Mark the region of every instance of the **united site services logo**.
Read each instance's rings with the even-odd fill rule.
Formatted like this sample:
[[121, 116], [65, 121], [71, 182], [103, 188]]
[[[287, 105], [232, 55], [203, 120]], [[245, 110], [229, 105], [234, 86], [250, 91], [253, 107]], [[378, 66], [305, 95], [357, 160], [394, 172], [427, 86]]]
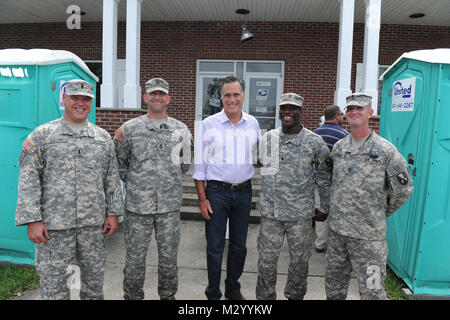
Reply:
[[399, 80], [395, 80], [393, 86], [393, 93], [392, 100], [391, 111], [395, 112], [400, 111], [414, 111], [415, 89], [416, 81], [416, 77], [404, 79]]
[[394, 85], [394, 96], [401, 96], [401, 98], [409, 98], [411, 97], [412, 89], [412, 84], [408, 85], [410, 86], [406, 88], [403, 87], [401, 82], [399, 81], [397, 81]]

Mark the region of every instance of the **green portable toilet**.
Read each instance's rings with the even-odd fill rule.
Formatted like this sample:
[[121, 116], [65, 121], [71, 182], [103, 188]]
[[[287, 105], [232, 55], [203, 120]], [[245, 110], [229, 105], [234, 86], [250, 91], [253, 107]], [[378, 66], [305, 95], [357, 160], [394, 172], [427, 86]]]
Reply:
[[[0, 135], [2, 142], [0, 157], [0, 261], [5, 261], [22, 264], [34, 264], [34, 244], [27, 238], [27, 227], [15, 227], [15, 212], [17, 199], [19, 166], [18, 161], [23, 142], [33, 129], [42, 124], [61, 117], [64, 113], [64, 106], [61, 99], [65, 81], [77, 78], [88, 81], [95, 86], [98, 79], [89, 69], [82, 60], [71, 52], [60, 50], [34, 49], [27, 50], [21, 49], [5, 49], [0, 51]], [[88, 118], [90, 122], [95, 123], [95, 100]]]
[[409, 52], [402, 55], [380, 78], [383, 82], [380, 127], [380, 134], [396, 146], [408, 162], [414, 185], [414, 191], [408, 202], [392, 216], [387, 219], [387, 239], [389, 247], [388, 264], [397, 275], [404, 280], [414, 295], [437, 295], [450, 296], [450, 49], [436, 49]]

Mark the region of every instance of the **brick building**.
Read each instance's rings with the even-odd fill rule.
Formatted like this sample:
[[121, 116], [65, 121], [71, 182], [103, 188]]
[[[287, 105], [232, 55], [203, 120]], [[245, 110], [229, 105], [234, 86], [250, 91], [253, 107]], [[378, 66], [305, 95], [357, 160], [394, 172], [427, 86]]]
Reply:
[[[161, 77], [169, 81], [172, 100], [167, 113], [184, 122], [193, 130], [195, 120], [207, 115], [202, 105], [208, 97], [204, 98], [207, 84], [211, 88], [212, 80], [226, 73], [226, 65], [233, 65], [234, 69], [248, 68], [242, 72], [245, 79], [255, 80], [256, 85], [271, 85], [265, 68], [274, 74], [278, 93], [296, 92], [306, 98], [302, 121], [306, 127], [313, 129], [317, 127], [324, 108], [335, 101], [340, 31], [339, 12], [333, 14], [334, 21], [292, 21], [292, 17], [279, 18], [270, 20], [270, 14], [254, 20], [248, 15], [247, 26], [255, 36], [251, 41], [240, 42], [243, 18], [238, 17], [233, 21], [219, 21], [215, 16], [209, 21], [196, 20], [186, 13], [184, 21], [146, 21], [144, 11], [149, 5], [157, 3], [167, 9], [162, 1], [142, 0], [142, 20], [140, 26], [140, 67], [138, 88], [143, 88], [146, 81], [152, 77]], [[29, 18], [26, 23], [19, 19], [14, 22], [2, 19], [0, 25], [0, 48], [41, 48], [65, 50], [73, 52], [86, 62], [93, 72], [102, 80], [102, 60], [104, 55], [102, 43], [105, 33], [101, 15], [90, 14], [94, 9], [85, 1], [78, 1], [82, 10], [87, 10], [86, 18], [81, 15], [81, 29], [69, 29], [66, 22], [68, 16], [65, 12], [54, 21], [47, 15], [42, 20]], [[450, 12], [446, 13], [446, 22], [442, 22], [438, 14], [424, 25], [417, 19], [398, 17], [402, 24], [384, 23], [382, 10], [379, 37], [378, 64], [382, 70], [394, 62], [402, 53], [413, 50], [450, 47]], [[113, 107], [101, 107], [99, 91], [97, 93], [97, 123], [112, 134], [123, 122], [146, 112], [143, 101], [134, 108], [125, 108], [119, 104]], [[359, 91], [361, 84], [360, 74], [364, 56], [365, 40], [365, 23], [355, 19], [353, 26], [350, 84], [350, 91]], [[123, 1], [119, 2], [119, 17], [117, 25], [117, 62], [123, 70], [125, 66], [127, 22], [120, 19]], [[242, 5], [251, 11], [257, 11], [255, 1], [236, 1], [240, 4], [230, 9], [233, 14]], [[265, 117], [267, 127], [275, 126], [277, 115], [275, 110], [269, 117]], [[364, 14], [364, 1], [356, 1], [355, 8], [356, 16]], [[216, 70], [209, 75], [201, 71], [202, 62], [208, 69], [209, 61]], [[442, 6], [437, 9], [450, 11], [450, 5], [445, 1], [434, 1]], [[370, 123], [378, 131], [379, 117], [375, 116]], [[303, 0], [299, 5], [326, 3]], [[418, 6], [421, 1], [410, 0], [411, 7]], [[261, 5], [269, 6], [269, 1], [262, 1]], [[294, 7], [295, 1], [285, 1]]]

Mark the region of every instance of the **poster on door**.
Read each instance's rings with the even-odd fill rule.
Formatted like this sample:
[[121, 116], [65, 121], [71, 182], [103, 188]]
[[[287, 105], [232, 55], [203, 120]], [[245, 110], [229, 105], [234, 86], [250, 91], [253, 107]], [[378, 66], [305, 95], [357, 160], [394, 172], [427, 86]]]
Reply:
[[415, 82], [416, 78], [416, 77], [399, 80], [394, 81], [392, 95], [392, 99], [391, 110], [392, 112], [405, 111], [410, 111], [408, 112], [414, 111]]

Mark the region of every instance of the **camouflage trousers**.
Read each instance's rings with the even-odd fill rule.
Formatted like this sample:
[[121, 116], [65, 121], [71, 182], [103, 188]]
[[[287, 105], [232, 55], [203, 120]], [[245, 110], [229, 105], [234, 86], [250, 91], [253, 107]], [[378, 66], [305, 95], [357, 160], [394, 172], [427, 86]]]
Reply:
[[40, 296], [42, 300], [70, 300], [70, 289], [80, 289], [80, 299], [85, 300], [99, 300], [104, 299], [103, 291], [104, 275], [104, 268], [106, 260], [106, 247], [101, 225], [93, 227], [83, 227], [65, 230], [49, 231], [50, 240], [45, 243], [36, 244], [35, 261], [36, 269], [40, 277]]
[[288, 222], [278, 221], [262, 217], [257, 244], [259, 254], [258, 263], [258, 275], [256, 289], [256, 298], [263, 300], [276, 300], [277, 265], [282, 245], [283, 245], [285, 235], [289, 249], [290, 259], [287, 281], [284, 292], [286, 298], [294, 300], [302, 299], [306, 293], [307, 289], [307, 279], [312, 246], [312, 223], [311, 219], [303, 219], [293, 222]]
[[325, 286], [327, 299], [336, 300], [346, 300], [352, 269], [358, 282], [360, 296], [362, 300], [385, 300], [386, 298], [384, 283], [386, 275], [386, 261], [388, 253], [388, 247], [385, 240], [379, 241], [366, 240], [347, 237], [340, 235], [329, 228], [328, 248], [326, 254], [327, 265], [325, 279]]
[[154, 228], [157, 245], [158, 255], [158, 293], [160, 297], [164, 299], [174, 296], [178, 288], [178, 274], [177, 259], [178, 247], [180, 239], [180, 215], [179, 211], [160, 214], [137, 214], [128, 211], [124, 218], [124, 235], [126, 248], [126, 252], [123, 284], [124, 296], [125, 300], [139, 300], [144, 299], [144, 287], [146, 268], [146, 258], [149, 245], [151, 241], [152, 233]]

